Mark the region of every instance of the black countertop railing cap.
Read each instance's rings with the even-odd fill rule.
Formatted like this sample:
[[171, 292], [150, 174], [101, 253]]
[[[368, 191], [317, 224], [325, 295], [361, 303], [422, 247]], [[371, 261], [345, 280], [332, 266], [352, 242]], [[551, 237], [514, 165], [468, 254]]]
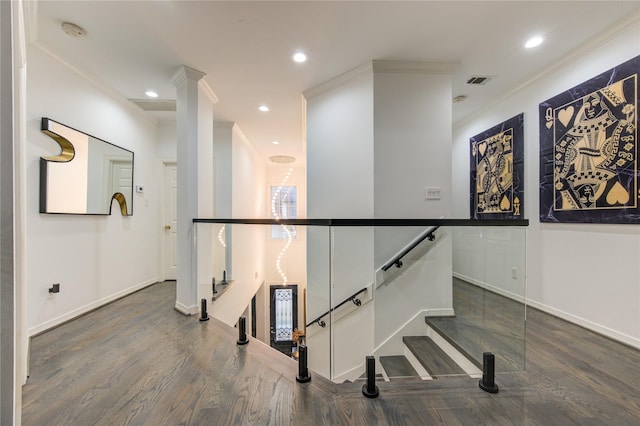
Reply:
[[447, 219], [443, 218], [437, 219], [368, 219], [364, 218], [360, 219], [279, 219], [279, 220], [268, 218], [253, 219], [209, 218], [194, 218], [193, 223], [243, 224], [264, 225], [289, 225], [312, 226], [349, 226], [353, 227], [360, 226], [388, 226], [392, 227], [405, 226], [521, 226], [529, 226], [529, 219]]

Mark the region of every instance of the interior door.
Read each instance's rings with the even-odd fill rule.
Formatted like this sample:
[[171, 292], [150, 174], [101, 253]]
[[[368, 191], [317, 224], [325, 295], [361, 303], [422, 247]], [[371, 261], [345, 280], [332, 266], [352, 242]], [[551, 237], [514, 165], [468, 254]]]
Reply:
[[274, 348], [291, 357], [293, 343], [292, 338], [293, 332], [297, 327], [298, 308], [297, 303], [297, 284], [283, 286], [281, 285], [270, 285], [270, 345]]
[[177, 167], [175, 163], [167, 163], [164, 167], [164, 233], [163, 237], [164, 257], [164, 280], [175, 280], [177, 276]]

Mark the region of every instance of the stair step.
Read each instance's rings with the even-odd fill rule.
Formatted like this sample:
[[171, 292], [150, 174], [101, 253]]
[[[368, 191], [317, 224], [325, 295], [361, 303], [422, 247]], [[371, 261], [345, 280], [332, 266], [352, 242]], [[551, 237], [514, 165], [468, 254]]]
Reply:
[[404, 336], [403, 341], [407, 347], [428, 372], [433, 376], [442, 375], [465, 374], [465, 371], [438, 346], [432, 339], [427, 336]]
[[387, 374], [387, 376], [391, 378], [396, 377], [413, 377], [418, 376], [418, 374], [406, 357], [402, 355], [396, 356], [380, 356], [379, 360]]
[[426, 324], [439, 334], [462, 354], [478, 367], [482, 369], [482, 359], [483, 347], [478, 340], [478, 335], [474, 327], [467, 327], [468, 323], [461, 326], [461, 322], [456, 317], [425, 317]]
[[483, 352], [492, 352], [495, 356], [495, 372], [502, 372], [522, 371], [524, 367], [525, 344], [524, 335], [525, 310], [523, 304], [491, 292], [469, 283], [454, 278], [453, 287], [456, 317], [425, 317], [426, 324], [459, 352], [466, 357], [478, 368], [482, 368]]
[[520, 365], [524, 364], [522, 357], [524, 345], [523, 341], [498, 330], [489, 331], [475, 323], [466, 319], [451, 317], [426, 317], [426, 323], [479, 368], [482, 369], [482, 358], [484, 352], [494, 352], [496, 363], [496, 372], [515, 371], [521, 369]]

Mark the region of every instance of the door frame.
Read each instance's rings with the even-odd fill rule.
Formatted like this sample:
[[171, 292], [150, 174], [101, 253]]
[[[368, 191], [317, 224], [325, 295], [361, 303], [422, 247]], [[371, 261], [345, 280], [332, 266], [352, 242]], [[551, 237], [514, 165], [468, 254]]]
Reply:
[[159, 219], [160, 217], [159, 230], [160, 247], [159, 254], [159, 281], [161, 282], [166, 280], [166, 253], [167, 247], [164, 227], [167, 220], [165, 212], [166, 212], [166, 204], [168, 196], [166, 193], [166, 184], [165, 180], [166, 174], [166, 170], [168, 166], [177, 166], [177, 161], [172, 159], [170, 159], [161, 161], [160, 185], [161, 189], [161, 194], [159, 206]]
[[298, 326], [298, 284], [278, 285], [280, 284], [271, 284], [269, 287], [269, 344], [271, 347], [291, 356], [291, 350], [293, 346], [293, 340], [276, 343], [274, 338], [275, 334], [274, 325], [275, 327], [275, 319], [274, 298], [275, 290], [280, 289], [289, 289], [293, 290], [292, 301], [292, 333]]

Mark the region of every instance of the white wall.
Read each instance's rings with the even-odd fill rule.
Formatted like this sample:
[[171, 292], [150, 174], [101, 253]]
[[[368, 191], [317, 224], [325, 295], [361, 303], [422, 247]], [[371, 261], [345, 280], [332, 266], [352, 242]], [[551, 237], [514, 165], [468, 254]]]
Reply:
[[577, 54], [493, 105], [487, 106], [482, 114], [454, 129], [453, 163], [456, 171], [453, 176], [454, 200], [454, 212], [457, 217], [469, 217], [469, 137], [524, 111], [526, 216], [531, 222], [526, 235], [527, 293], [529, 304], [591, 329], [640, 348], [640, 225], [552, 224], [539, 222], [539, 141], [538, 104], [619, 64], [640, 54], [640, 28], [636, 22], [631, 26], [619, 26], [597, 38]]
[[158, 125], [157, 133], [158, 137], [156, 152], [158, 158], [164, 161], [176, 161], [177, 137], [176, 121], [161, 121]]
[[374, 125], [373, 118], [373, 76], [370, 69], [365, 68], [363, 73], [359, 70], [344, 81], [339, 81], [337, 87], [319, 88], [320, 94], [306, 93], [307, 103], [307, 210], [310, 218], [373, 218], [373, 158], [374, 153], [373, 138]]
[[453, 315], [452, 299], [451, 254], [451, 234], [443, 229], [438, 232], [436, 240], [432, 243], [426, 242], [422, 244], [427, 251], [414, 261], [404, 260], [405, 265], [398, 271], [394, 266], [390, 272], [399, 274], [393, 279], [389, 279], [381, 286], [377, 288], [375, 296], [375, 348], [379, 347], [389, 338], [402, 330], [407, 323], [414, 317], [416, 313], [421, 312], [423, 323], [425, 316], [442, 316]]
[[[375, 218], [436, 218], [449, 215], [451, 207], [451, 124], [452, 115], [451, 104], [451, 76], [447, 74], [401, 73], [384, 71], [374, 73], [375, 178], [374, 182]], [[427, 186], [441, 188], [441, 200], [426, 200], [425, 192]]]
[[[308, 215], [313, 218], [422, 218], [449, 215], [451, 210], [450, 160], [451, 132], [451, 78], [446, 67], [433, 67], [428, 64], [373, 62], [350, 72], [305, 93], [307, 113], [307, 153]], [[307, 254], [309, 319], [336, 305], [359, 290], [373, 284], [375, 270], [399, 251], [422, 231], [412, 228], [335, 227], [329, 240], [319, 231], [310, 234]], [[331, 340], [332, 379], [345, 378], [352, 372], [357, 376], [366, 356], [372, 353], [375, 345], [385, 339], [419, 310], [451, 308], [451, 283], [450, 242], [433, 251], [449, 261], [438, 263], [438, 273], [431, 273], [429, 296], [413, 299], [408, 305], [406, 298], [372, 296], [377, 303], [366, 303], [350, 314], [324, 318], [328, 328], [321, 330], [315, 325], [310, 327], [307, 341], [311, 351], [329, 352], [324, 346]], [[424, 292], [425, 276], [405, 275], [404, 295]], [[425, 196], [426, 185], [441, 188], [442, 199], [428, 202]], [[310, 367], [323, 372], [328, 370], [328, 359], [310, 358]], [[322, 272], [329, 267], [326, 257], [330, 246], [330, 271]], [[390, 286], [381, 291], [389, 292]]]
[[[305, 314], [304, 316], [307, 263], [306, 255], [307, 243], [307, 227], [299, 225], [296, 229], [296, 236], [283, 254], [280, 262], [281, 268], [287, 279], [287, 284], [296, 284], [298, 291], [298, 328], [304, 329]], [[265, 189], [266, 203], [263, 217], [271, 217], [271, 187], [280, 185], [291, 167], [292, 172], [286, 182], [285, 186], [295, 186], [297, 197], [297, 218], [307, 218], [306, 203], [306, 172], [304, 168], [286, 164], [276, 166], [272, 165], [267, 168], [267, 185]], [[266, 230], [265, 265], [265, 274], [267, 286], [275, 284], [282, 284], [283, 280], [276, 268], [277, 258], [287, 243], [287, 239], [271, 239], [271, 227]], [[258, 318], [258, 322], [265, 323], [270, 321], [267, 310], [266, 315]]]
[[[264, 263], [267, 226], [263, 225], [251, 225], [237, 224], [231, 226], [231, 266], [232, 274], [230, 278], [236, 282], [224, 294], [220, 300], [215, 302], [212, 307], [213, 316], [230, 325], [234, 325], [257, 291], [265, 278], [265, 267]], [[231, 210], [233, 218], [263, 218], [266, 210], [266, 167], [257, 154], [237, 128], [233, 126], [231, 150], [231, 175], [232, 191]], [[218, 211], [228, 208], [218, 202]], [[220, 165], [221, 157], [216, 157], [216, 164]]]
[[[123, 99], [115, 98], [51, 57], [34, 47], [28, 47], [27, 97], [26, 172], [27, 183], [26, 215], [27, 241], [26, 245], [27, 327], [30, 334], [40, 332], [110, 300], [157, 281], [158, 208], [157, 203], [160, 180], [156, 173], [156, 123]], [[39, 178], [39, 157], [59, 154], [59, 147], [52, 139], [40, 132], [40, 120], [43, 115], [135, 152], [134, 184], [145, 184], [145, 194], [134, 194], [134, 216], [122, 217], [116, 205], [111, 216], [53, 215], [38, 214]], [[54, 283], [61, 283], [60, 294], [50, 295], [47, 289]]]
[[[353, 71], [306, 93], [307, 111], [307, 212], [310, 218], [370, 218], [374, 216], [373, 72], [370, 65]], [[308, 279], [307, 286], [308, 319], [311, 320], [359, 289], [371, 283], [373, 274], [373, 230], [369, 228], [335, 228], [335, 240], [329, 240], [328, 229], [308, 229], [307, 262]], [[309, 367], [328, 377], [333, 356], [332, 376], [339, 376], [360, 365], [373, 348], [373, 305], [369, 304], [360, 308], [356, 314], [342, 319], [349, 327], [341, 334], [341, 326], [331, 323], [328, 316], [324, 318], [327, 325], [323, 330], [314, 324], [307, 331], [307, 343], [309, 350]], [[333, 354], [329, 346], [329, 329], [334, 333]], [[329, 243], [336, 253], [329, 259]], [[358, 339], [353, 338], [354, 329], [358, 330]], [[337, 261], [329, 269], [329, 263], [333, 260]]]
[[[396, 67], [385, 66], [386, 62], [374, 62], [374, 136], [375, 140], [374, 171], [374, 209], [376, 218], [435, 218], [451, 216], [451, 122], [452, 117], [451, 102], [451, 76], [447, 73], [433, 73], [425, 66], [425, 72], [398, 72]], [[375, 231], [375, 261], [377, 269], [388, 261], [424, 230], [411, 227], [399, 227], [387, 228], [377, 227]], [[441, 188], [441, 200], [426, 200], [426, 186]]]

